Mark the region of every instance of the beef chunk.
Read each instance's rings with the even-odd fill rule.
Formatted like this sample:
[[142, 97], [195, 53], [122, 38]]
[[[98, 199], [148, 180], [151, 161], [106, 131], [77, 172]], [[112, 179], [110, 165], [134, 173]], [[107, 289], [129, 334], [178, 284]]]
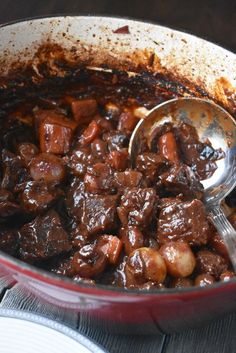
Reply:
[[174, 133], [171, 131], [169, 131], [160, 136], [158, 142], [159, 150], [162, 156], [166, 158], [169, 161], [177, 165], [178, 165], [180, 161], [179, 158], [178, 150]]
[[68, 152], [69, 150], [72, 139], [72, 130], [69, 128], [60, 125], [48, 123], [46, 120], [45, 122], [40, 125], [39, 133], [40, 137], [40, 148], [42, 152], [44, 152], [56, 154], [64, 154]]
[[43, 260], [62, 253], [71, 250], [71, 244], [68, 235], [62, 227], [60, 219], [58, 215], [54, 210], [50, 210], [46, 215], [36, 217], [33, 221], [29, 223], [24, 225], [20, 230], [20, 257], [24, 260], [28, 261]]
[[128, 156], [129, 158], [128, 150], [126, 149], [121, 149], [123, 150], [114, 151], [110, 152], [110, 153], [107, 160], [110, 165], [116, 170], [120, 171], [124, 171], [126, 168], [128, 164]]
[[128, 112], [124, 112], [120, 115], [118, 123], [118, 130], [123, 131], [128, 134], [131, 134], [135, 127], [138, 121], [138, 118], [133, 115], [132, 113], [127, 111]]
[[91, 152], [94, 157], [98, 159], [104, 160], [105, 156], [107, 153], [108, 152], [107, 147], [107, 143], [101, 139], [100, 138], [96, 138], [91, 144]]
[[39, 134], [40, 148], [42, 152], [57, 154], [63, 154], [68, 152], [71, 144], [73, 132], [77, 126], [76, 122], [67, 118], [67, 117], [60, 113], [54, 110], [38, 110], [37, 114], [39, 126]]
[[136, 226], [128, 226], [126, 227], [121, 229], [120, 233], [122, 241], [123, 241], [126, 255], [129, 255], [135, 250], [144, 246], [144, 237], [140, 229]]
[[73, 100], [71, 104], [71, 107], [74, 118], [78, 123], [83, 123], [89, 121], [89, 119], [93, 116], [94, 116], [97, 111], [97, 103], [95, 99], [85, 99], [81, 100]]
[[72, 174], [76, 176], [82, 176], [86, 173], [88, 166], [91, 166], [94, 162], [94, 158], [91, 154], [90, 152], [90, 148], [86, 146], [87, 147], [82, 147], [75, 150], [74, 150], [70, 156], [64, 158], [64, 160]]
[[4, 149], [2, 152], [3, 177], [1, 183], [1, 187], [6, 189], [13, 190], [16, 185], [20, 183], [24, 182], [30, 179], [30, 177], [27, 168], [26, 168], [24, 163], [19, 156], [17, 156], [9, 151]]
[[47, 265], [47, 269], [56, 274], [64, 276], [72, 277], [74, 276], [74, 272], [72, 268], [72, 258], [70, 257], [65, 257], [67, 258], [54, 259], [49, 263], [45, 264]]
[[174, 195], [183, 194], [187, 199], [194, 198], [201, 199], [202, 195], [203, 187], [190, 168], [186, 165], [175, 165], [168, 171], [164, 173], [160, 176], [160, 182], [158, 182], [158, 187], [164, 187], [164, 189], [170, 192]]
[[62, 159], [58, 157], [53, 154], [46, 153], [43, 153], [39, 154], [31, 160], [30, 167], [30, 173], [33, 179], [36, 181], [44, 180], [47, 183], [55, 183], [55, 184], [60, 182], [65, 178], [66, 170], [65, 172], [65, 167]]
[[147, 179], [151, 181], [154, 181], [157, 176], [158, 175], [163, 172], [165, 168], [167, 168], [168, 164], [166, 159], [157, 153], [145, 152], [142, 154], [138, 155], [136, 162], [136, 166], [137, 170], [144, 174]]
[[126, 226], [127, 224], [131, 225], [148, 226], [152, 219], [154, 212], [156, 202], [157, 198], [155, 190], [151, 188], [142, 189], [140, 188], [133, 188], [128, 190], [122, 197], [120, 205], [117, 210], [118, 211], [118, 215], [123, 226]]
[[215, 161], [222, 158], [225, 154], [220, 150], [214, 150], [210, 144], [211, 143], [203, 143], [199, 141], [198, 136], [196, 130], [193, 126], [183, 123], [176, 129], [176, 134], [178, 139], [178, 143], [180, 147], [183, 162], [190, 166], [199, 176], [201, 180], [208, 178], [212, 175], [217, 168]]
[[122, 190], [123, 189], [128, 188], [139, 187], [141, 184], [143, 180], [143, 175], [139, 172], [132, 170], [127, 170], [123, 172], [119, 172], [115, 173], [115, 182], [118, 188]]
[[4, 229], [0, 229], [0, 250], [1, 250], [9, 254], [14, 255], [18, 246], [19, 242], [19, 236], [17, 231], [13, 230]]
[[17, 203], [10, 201], [3, 201], [1, 202], [0, 203], [0, 221], [3, 221], [7, 219], [7, 218], [20, 213], [21, 211], [20, 207]]
[[117, 150], [119, 150], [127, 147], [128, 145], [128, 138], [126, 134], [122, 132], [115, 131], [111, 131], [111, 132], [104, 133], [103, 136], [104, 141], [106, 141], [108, 145], [108, 148], [110, 152]]
[[108, 260], [111, 264], [115, 265], [118, 263], [121, 252], [123, 245], [122, 241], [116, 236], [110, 235], [100, 235], [96, 243], [96, 250], [101, 252], [106, 256]]
[[34, 156], [38, 154], [38, 147], [35, 145], [31, 143], [22, 143], [17, 146], [17, 151], [18, 155], [19, 155], [26, 165], [28, 165]]
[[197, 200], [183, 202], [177, 199], [170, 199], [170, 201], [164, 203], [161, 207], [158, 224], [158, 230], [157, 237], [161, 243], [165, 243], [172, 240], [174, 241], [178, 240], [182, 240], [186, 242], [190, 245], [201, 245], [207, 243], [208, 239], [209, 228], [205, 213], [204, 207], [201, 201]]
[[100, 195], [93, 195], [83, 201], [81, 223], [86, 229], [89, 234], [94, 234], [100, 232], [108, 232], [116, 227], [116, 217], [117, 195], [107, 195], [104, 196]]
[[19, 213], [20, 213], [20, 206], [14, 201], [13, 194], [9, 191], [5, 189], [1, 188], [0, 189], [0, 222], [3, 221], [3, 222], [6, 221], [7, 218]]
[[196, 257], [197, 263], [197, 270], [201, 273], [205, 273], [209, 274], [213, 276], [217, 279], [219, 278], [221, 274], [227, 270], [227, 264], [223, 257], [210, 251], [206, 250], [201, 250], [197, 253]]
[[9, 201], [13, 201], [14, 199], [13, 195], [9, 190], [2, 188], [0, 188], [0, 202]]
[[67, 209], [70, 215], [74, 217], [76, 221], [80, 221], [82, 216], [82, 209], [83, 201], [84, 201], [86, 197], [86, 193], [84, 184], [80, 181], [75, 179], [72, 183], [67, 192], [66, 197], [66, 203]]
[[101, 132], [103, 133], [109, 131], [111, 131], [113, 128], [112, 122], [103, 117], [98, 114], [96, 114], [94, 118], [94, 119], [97, 123]]
[[93, 194], [111, 194], [115, 192], [114, 181], [114, 177], [111, 168], [107, 165], [103, 163], [96, 163], [93, 167], [89, 168], [86, 174], [85, 175], [84, 180], [86, 191]]
[[34, 181], [26, 183], [22, 192], [19, 196], [19, 197], [21, 204], [26, 212], [40, 212], [47, 209], [56, 199], [60, 194], [60, 190], [51, 187], [49, 185], [42, 181]]
[[84, 145], [89, 144], [97, 138], [99, 137], [100, 133], [100, 128], [98, 124], [94, 119], [87, 127], [83, 132], [83, 133], [80, 138], [80, 141], [82, 145]]
[[218, 233], [216, 229], [213, 225], [214, 224], [209, 223], [210, 234], [208, 246], [215, 252], [220, 255], [225, 259], [227, 263], [230, 261], [228, 252], [223, 240], [222, 239]]

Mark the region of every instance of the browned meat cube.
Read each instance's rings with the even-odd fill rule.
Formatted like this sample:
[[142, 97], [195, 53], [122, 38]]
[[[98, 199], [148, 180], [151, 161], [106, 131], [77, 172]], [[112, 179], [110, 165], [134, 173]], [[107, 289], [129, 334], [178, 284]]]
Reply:
[[199, 245], [206, 244], [208, 240], [209, 232], [209, 226], [206, 217], [205, 213], [204, 206], [201, 201], [197, 200], [183, 202], [177, 199], [170, 199], [170, 201], [165, 201], [164, 205], [161, 205], [161, 209], [158, 222], [158, 228], [157, 237], [161, 244], [173, 240], [173, 241], [180, 240], [187, 242], [190, 245]]
[[16, 203], [11, 201], [1, 201], [0, 204], [0, 220], [5, 220], [5, 219], [21, 212], [20, 206]]
[[118, 125], [118, 130], [123, 131], [128, 134], [131, 134], [136, 125], [138, 121], [138, 118], [134, 116], [131, 112], [124, 112], [120, 115]]
[[47, 270], [51, 270], [50, 271], [59, 275], [71, 277], [73, 277], [75, 273], [74, 272], [72, 268], [72, 257], [66, 258], [54, 259], [53, 259], [51, 263], [47, 264]]
[[90, 120], [87, 118], [89, 118], [95, 115], [97, 111], [97, 103], [95, 99], [85, 99], [81, 100], [76, 100], [72, 101], [71, 106], [72, 112], [75, 120], [79, 123], [85, 123], [83, 122]]
[[105, 196], [99, 195], [93, 195], [83, 201], [82, 212], [81, 223], [86, 229], [89, 234], [93, 234], [101, 232], [108, 232], [112, 230], [116, 227], [116, 219], [117, 195], [109, 195]]
[[[209, 245], [220, 255], [228, 262], [229, 262], [229, 255], [226, 247], [223, 240], [222, 239], [219, 235], [216, 230], [213, 230], [213, 234], [211, 236], [209, 241]], [[214, 226], [210, 227], [213, 228], [213, 227]]]
[[1, 187], [6, 189], [13, 190], [16, 185], [25, 182], [30, 179], [30, 176], [28, 171], [24, 163], [19, 156], [17, 156], [11, 152], [7, 150], [4, 149], [2, 152], [2, 158], [3, 176], [1, 184]]
[[63, 154], [68, 152], [71, 144], [73, 132], [77, 128], [77, 123], [74, 121], [69, 119], [61, 113], [54, 110], [39, 110], [35, 112], [36, 116], [36, 124], [38, 124], [39, 130], [39, 134], [40, 148], [42, 152], [52, 153], [57, 154]]
[[115, 173], [115, 182], [118, 188], [120, 189], [129, 188], [138, 187], [141, 185], [143, 177], [143, 175], [139, 172], [132, 170], [127, 170], [123, 172], [119, 172]]
[[70, 186], [67, 192], [66, 197], [66, 201], [67, 209], [70, 215], [71, 215], [75, 218], [76, 222], [80, 222], [82, 215], [82, 210], [83, 202], [86, 196], [86, 194], [84, 185], [85, 184], [80, 181], [75, 179]]
[[20, 230], [20, 256], [23, 260], [30, 261], [34, 261], [46, 259], [51, 257], [62, 253], [71, 250], [71, 243], [69, 239], [68, 235], [64, 229], [62, 228], [60, 219], [58, 215], [54, 210], [50, 210], [46, 215], [36, 217], [33, 221], [29, 223], [24, 225]]
[[197, 263], [197, 270], [201, 273], [205, 273], [209, 274], [213, 276], [217, 279], [219, 278], [221, 274], [227, 270], [227, 264], [223, 257], [208, 250], [201, 250], [197, 253], [196, 257]]
[[64, 160], [67, 166], [70, 170], [75, 176], [82, 176], [86, 173], [88, 166], [91, 166], [94, 162], [94, 156], [92, 156], [90, 152], [90, 148], [86, 146], [82, 147], [72, 151], [71, 155], [69, 157], [65, 157]]
[[52, 154], [46, 153], [42, 153], [40, 154], [39, 154], [31, 160], [30, 167], [30, 173], [32, 177], [35, 181], [39, 181], [42, 180], [46, 182], [47, 183], [58, 183], [62, 181], [64, 179], [65, 175], [65, 167], [62, 159]]
[[109, 164], [115, 169], [121, 171], [125, 170], [128, 164], [128, 156], [129, 158], [128, 150], [126, 149], [121, 149], [123, 150], [113, 151], [109, 153], [108, 160]]
[[13, 194], [8, 190], [0, 187], [0, 202], [7, 201], [13, 201], [14, 199]]
[[12, 255], [15, 253], [19, 242], [19, 237], [18, 232], [14, 230], [4, 229], [0, 229], [0, 249], [5, 252]]
[[38, 147], [35, 145], [31, 143], [22, 143], [17, 146], [17, 151], [22, 160], [24, 161], [26, 165], [28, 165], [34, 156], [38, 154]]
[[115, 266], [118, 262], [121, 252], [123, 245], [122, 241], [116, 236], [110, 235], [101, 235], [103, 236], [99, 236], [99, 237], [96, 244], [96, 250], [101, 252], [107, 257], [109, 262]]
[[94, 119], [87, 127], [83, 132], [83, 133], [80, 139], [82, 144], [89, 144], [98, 137], [99, 137], [100, 132], [100, 128], [98, 124]]
[[109, 152], [122, 149], [128, 147], [128, 137], [125, 133], [116, 131], [109, 131], [111, 132], [104, 133], [103, 136], [104, 141], [106, 141], [108, 145]]
[[72, 130], [73, 131], [75, 130], [78, 124], [73, 120], [69, 119], [61, 112], [57, 110], [49, 109], [38, 109], [34, 112], [35, 118], [35, 126], [37, 131], [42, 123], [47, 120], [47, 123], [52, 124], [63, 126]]
[[96, 114], [94, 118], [94, 120], [98, 125], [101, 132], [103, 133], [107, 131], [111, 131], [113, 128], [112, 122], [103, 117], [98, 114]]
[[21, 212], [20, 206], [14, 201], [13, 194], [9, 191], [5, 189], [1, 188], [0, 189], [0, 222], [3, 221], [3, 222], [6, 221], [7, 218], [15, 215]]
[[56, 199], [60, 194], [60, 191], [54, 187], [53, 188], [48, 185], [42, 181], [34, 181], [26, 183], [22, 192], [19, 196], [20, 202], [26, 212], [40, 212], [47, 209]]
[[182, 194], [188, 199], [194, 198], [201, 199], [203, 190], [203, 186], [192, 171], [187, 165], [179, 165], [171, 167], [171, 169], [164, 173], [160, 176], [160, 180], [157, 185], [163, 187], [174, 195]]
[[122, 196], [120, 205], [117, 210], [118, 211], [118, 215], [123, 226], [130, 225], [138, 225], [144, 227], [149, 225], [152, 219], [154, 212], [157, 199], [156, 193], [154, 189], [150, 188], [140, 189], [142, 188], [133, 188], [126, 191], [126, 193]]
[[174, 133], [171, 131], [165, 133], [159, 137], [158, 144], [161, 155], [171, 162], [178, 165], [180, 161], [179, 162], [178, 150]]
[[137, 170], [141, 172], [148, 180], [153, 181], [154, 181], [156, 177], [160, 174], [168, 167], [168, 163], [166, 159], [162, 156], [160, 154], [148, 152], [144, 152], [143, 154], [138, 155], [136, 162], [136, 166]]
[[44, 152], [56, 154], [64, 154], [68, 152], [69, 151], [72, 139], [72, 131], [71, 129], [64, 126], [49, 123], [46, 119], [44, 122], [40, 124], [39, 133], [40, 146], [41, 152]]
[[140, 229], [136, 226], [128, 226], [124, 228], [121, 228], [120, 234], [123, 242], [124, 244], [125, 252], [128, 256], [129, 255], [135, 250], [143, 247], [144, 245], [144, 237]]
[[217, 168], [215, 161], [222, 158], [225, 154], [220, 150], [214, 150], [210, 144], [211, 143], [203, 143], [199, 141], [197, 134], [196, 129], [188, 124], [182, 123], [176, 130], [177, 135], [182, 156], [183, 162], [190, 166], [199, 176], [201, 180], [205, 179], [211, 176]]
[[91, 144], [91, 152], [94, 157], [94, 158], [99, 159], [103, 161], [105, 159], [107, 152], [108, 154], [107, 144], [106, 142], [99, 138], [96, 138]]
[[86, 191], [93, 194], [113, 194], [116, 190], [114, 184], [114, 177], [111, 168], [107, 165], [103, 163], [96, 163], [93, 167], [89, 168], [89, 169], [85, 175], [84, 180]]

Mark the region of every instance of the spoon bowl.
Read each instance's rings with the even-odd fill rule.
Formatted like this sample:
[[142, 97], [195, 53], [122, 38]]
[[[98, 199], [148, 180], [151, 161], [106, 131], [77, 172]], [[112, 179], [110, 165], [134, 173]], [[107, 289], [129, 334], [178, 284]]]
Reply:
[[201, 180], [204, 190], [203, 200], [208, 216], [217, 229], [225, 244], [229, 253], [233, 267], [236, 271], [236, 232], [225, 216], [220, 207], [221, 201], [233, 190], [236, 185], [236, 123], [234, 119], [228, 112], [218, 105], [209, 100], [188, 97], [190, 98], [179, 98], [170, 100], [155, 107], [138, 123], [130, 139], [129, 150], [132, 166], [135, 166], [137, 156], [141, 150], [144, 139], [151, 150], [152, 141], [155, 137], [155, 133], [158, 127], [168, 122], [176, 125], [181, 122], [186, 123], [196, 128], [200, 141], [209, 141], [214, 149], [221, 149], [224, 153], [223, 158], [217, 161], [217, 169], [209, 179]]

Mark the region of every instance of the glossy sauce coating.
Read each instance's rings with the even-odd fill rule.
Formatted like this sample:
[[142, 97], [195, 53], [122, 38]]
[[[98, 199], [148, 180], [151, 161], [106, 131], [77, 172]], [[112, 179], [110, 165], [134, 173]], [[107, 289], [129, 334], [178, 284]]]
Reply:
[[[128, 151], [129, 140], [135, 126], [146, 110], [165, 100], [182, 95], [185, 88], [173, 82], [167, 82], [165, 77], [154, 77], [150, 80], [145, 76], [129, 78], [125, 73], [100, 73], [82, 70], [64, 78], [52, 80], [40, 87], [32, 87], [32, 91], [21, 91], [12, 98], [7, 97], [1, 102], [0, 125], [1, 166], [0, 173], [0, 248], [16, 257], [59, 275], [71, 277], [75, 282], [98, 283], [143, 290], [160, 289], [167, 287], [181, 288], [196, 285], [205, 286], [220, 280], [226, 281], [234, 276], [225, 247], [215, 229], [209, 224], [202, 201], [202, 186], [199, 180], [210, 176], [217, 167], [215, 162], [223, 156], [223, 152], [214, 150], [208, 141], [199, 141], [195, 128], [183, 123], [179, 126], [165, 125], [158, 130], [155, 147], [151, 151], [144, 142], [136, 161], [136, 167], [131, 169]], [[233, 196], [228, 198], [229, 203], [233, 203]], [[230, 219], [235, 223], [233, 214]]]

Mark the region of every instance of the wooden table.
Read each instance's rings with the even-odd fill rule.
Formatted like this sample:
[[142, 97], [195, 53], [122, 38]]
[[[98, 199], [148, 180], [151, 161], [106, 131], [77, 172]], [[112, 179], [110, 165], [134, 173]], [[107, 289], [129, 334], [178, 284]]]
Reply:
[[[13, 1], [7, 0], [0, 0], [0, 23], [3, 23], [29, 17], [42, 16], [54, 14], [99, 14], [120, 16], [137, 18], [189, 31], [219, 44], [231, 50], [236, 52], [236, 0], [210, 0], [206, 1], [200, 0], [196, 1], [182, 0], [148, 0], [142, 1], [128, 0], [124, 1], [100, 0], [42, 0], [17, 0]], [[67, 313], [57, 307], [53, 307], [35, 297], [19, 284], [13, 284], [10, 277], [0, 277], [0, 307], [14, 308], [38, 312], [53, 319], [64, 322], [92, 338], [104, 347], [111, 353], [199, 353], [231, 353], [236, 352], [236, 312], [207, 326], [177, 334], [162, 336], [126, 336], [112, 335], [105, 332], [93, 331], [85, 317]]]

